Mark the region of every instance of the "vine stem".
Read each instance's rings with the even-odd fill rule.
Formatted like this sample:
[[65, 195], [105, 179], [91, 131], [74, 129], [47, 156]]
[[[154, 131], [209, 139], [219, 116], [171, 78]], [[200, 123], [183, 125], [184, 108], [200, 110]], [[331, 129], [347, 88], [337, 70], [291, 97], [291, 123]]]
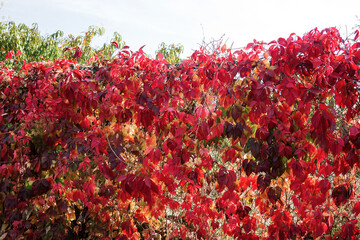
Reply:
[[118, 156], [114, 150], [111, 145], [107, 134], [105, 134], [107, 139], [108, 144], [111, 150], [117, 159], [121, 161], [123, 163], [128, 166], [129, 164], [123, 160]]

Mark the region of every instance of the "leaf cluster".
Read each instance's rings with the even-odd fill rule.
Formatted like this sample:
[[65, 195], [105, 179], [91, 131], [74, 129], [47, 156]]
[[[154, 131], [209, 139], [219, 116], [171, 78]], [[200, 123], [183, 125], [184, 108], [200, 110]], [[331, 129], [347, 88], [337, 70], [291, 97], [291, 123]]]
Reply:
[[[0, 51], [0, 61], [5, 61], [8, 57], [12, 60], [9, 64], [13, 64], [16, 62], [21, 65], [24, 59], [26, 62], [47, 60], [54, 61], [57, 59], [66, 57], [67, 59], [71, 59], [75, 56], [75, 52], [80, 50], [82, 54], [76, 56], [78, 62], [85, 63], [99, 59], [112, 59], [115, 55], [119, 46], [123, 46], [124, 44], [120, 35], [115, 32], [111, 41], [117, 44], [103, 44], [103, 46], [97, 47], [92, 46], [93, 40], [95, 37], [103, 35], [105, 30], [106, 29], [94, 26], [90, 26], [86, 32], [83, 35], [75, 36], [71, 34], [64, 36], [64, 32], [60, 31], [61, 30], [49, 35], [41, 35], [37, 24], [34, 24], [30, 27], [23, 24], [17, 24], [14, 22], [0, 22], [0, 42], [1, 46]], [[8, 56], [10, 52], [12, 55]]]

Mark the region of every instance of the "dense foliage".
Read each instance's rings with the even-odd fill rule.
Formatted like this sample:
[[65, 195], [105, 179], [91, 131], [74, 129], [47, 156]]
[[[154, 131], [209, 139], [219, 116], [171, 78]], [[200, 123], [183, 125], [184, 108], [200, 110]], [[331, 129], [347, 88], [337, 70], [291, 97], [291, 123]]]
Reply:
[[[63, 31], [58, 31], [50, 35], [41, 35], [38, 28], [37, 24], [33, 24], [31, 28], [23, 24], [16, 25], [15, 22], [10, 21], [8, 22], [0, 22], [0, 60], [5, 61], [6, 57], [10, 54], [18, 61], [22, 63], [24, 59], [26, 62], [48, 60], [54, 61], [59, 58], [67, 57], [69, 59], [76, 58], [77, 62], [84, 63], [98, 59], [111, 59], [114, 57], [118, 47], [124, 45], [121, 36], [116, 31], [113, 35], [111, 42], [114, 44], [104, 44], [98, 48], [91, 46], [94, 37], [100, 36], [104, 34], [104, 28], [90, 26], [86, 32], [82, 35], [77, 36], [69, 35], [65, 37]], [[78, 55], [80, 50], [82, 54]]]
[[322, 31], [316, 29], [301, 37], [294, 35], [268, 43], [254, 41], [241, 51], [232, 52], [224, 46], [218, 49], [218, 53], [210, 54], [201, 49], [175, 66], [162, 59], [148, 59], [141, 49], [135, 53], [124, 47], [113, 61], [101, 61], [98, 69], [80, 69], [77, 61], [63, 59], [25, 63], [18, 70], [1, 68], [0, 77], [0, 237], [7, 239], [25, 238], [30, 239], [66, 238], [71, 239], [150, 239], [167, 236], [171, 239], [224, 239], [226, 235], [238, 239], [357, 239], [360, 233], [359, 216], [360, 210], [358, 177], [359, 173], [360, 134], [359, 109], [360, 44], [345, 42], [335, 28], [329, 28]]

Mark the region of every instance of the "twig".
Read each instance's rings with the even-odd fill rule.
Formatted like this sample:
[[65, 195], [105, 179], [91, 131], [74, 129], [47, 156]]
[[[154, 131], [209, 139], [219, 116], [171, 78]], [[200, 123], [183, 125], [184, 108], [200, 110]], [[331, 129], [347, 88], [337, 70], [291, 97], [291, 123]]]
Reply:
[[107, 139], [108, 144], [111, 150], [118, 160], [120, 160], [120, 161], [128, 166], [130, 164], [126, 162], [119, 157], [114, 150], [111, 145], [109, 140], [108, 135], [105, 134]]

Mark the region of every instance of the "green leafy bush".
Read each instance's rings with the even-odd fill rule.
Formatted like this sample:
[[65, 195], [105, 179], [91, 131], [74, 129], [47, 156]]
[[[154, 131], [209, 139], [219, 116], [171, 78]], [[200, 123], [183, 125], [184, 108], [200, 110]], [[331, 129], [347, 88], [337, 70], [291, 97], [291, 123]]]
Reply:
[[157, 56], [160, 52], [166, 60], [171, 64], [179, 63], [181, 61], [180, 56], [183, 53], [184, 49], [183, 45], [179, 44], [175, 45], [175, 44], [166, 45], [163, 41], [159, 46], [158, 50], [157, 50], [156, 54]]
[[103, 35], [105, 31], [104, 28], [94, 26], [90, 26], [86, 32], [82, 35], [77, 36], [71, 35], [64, 37], [64, 32], [60, 31], [61, 30], [49, 35], [41, 35], [37, 24], [33, 24], [30, 28], [24, 24], [15, 25], [15, 22], [9, 21], [11, 22], [0, 22], [0, 61], [4, 61], [8, 58], [9, 59], [8, 64], [25, 61], [29, 62], [34, 61], [48, 60], [53, 61], [59, 58], [65, 57], [69, 59], [76, 58], [78, 62], [83, 63], [101, 58], [111, 59], [115, 56], [117, 48], [118, 48], [124, 45], [120, 34], [116, 32], [114, 33], [110, 43], [106, 43], [99, 47], [92, 47], [92, 42], [95, 37]]

